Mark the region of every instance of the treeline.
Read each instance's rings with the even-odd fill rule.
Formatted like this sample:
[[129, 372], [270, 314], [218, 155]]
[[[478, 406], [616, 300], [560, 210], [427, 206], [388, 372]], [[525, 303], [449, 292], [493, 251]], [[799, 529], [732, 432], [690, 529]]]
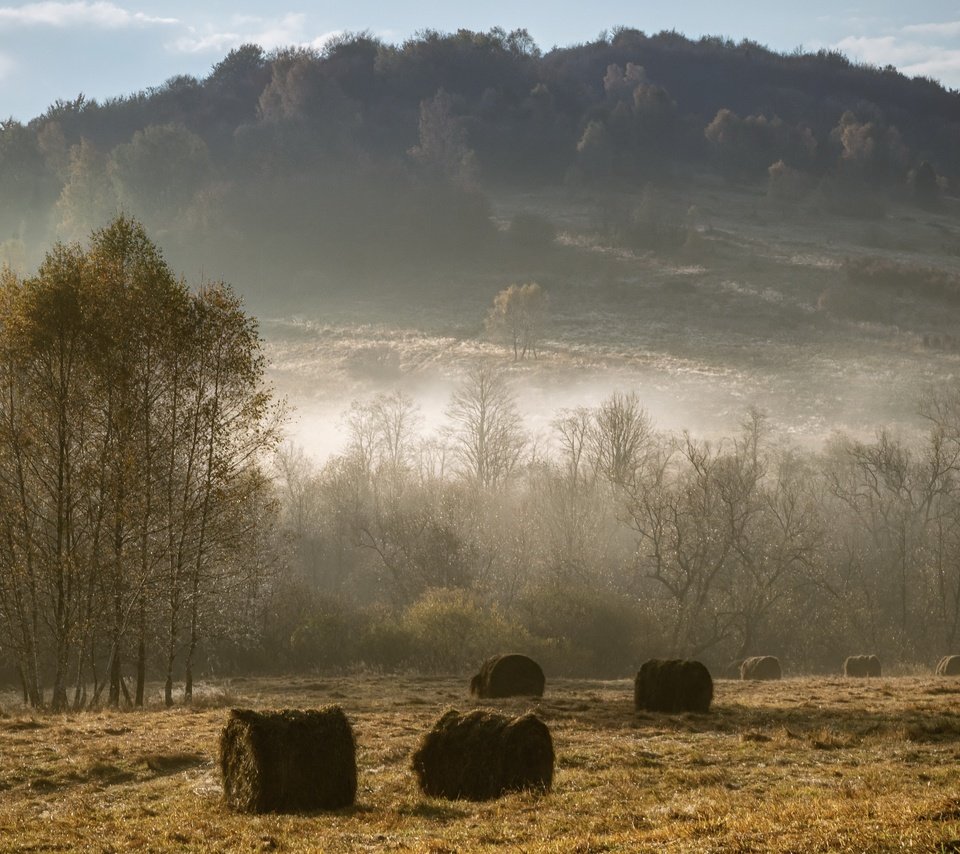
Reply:
[[139, 224], [121, 217], [94, 234], [88, 246], [57, 244], [32, 276], [21, 278], [7, 269], [0, 273], [0, 651], [31, 705], [59, 710], [124, 701], [143, 705], [146, 675], [165, 679], [165, 702], [171, 703], [175, 675], [190, 699], [199, 642], [246, 631], [276, 550], [268, 546], [276, 505], [261, 463], [278, 436], [278, 414], [263, 383], [263, 359], [256, 327], [228, 286], [213, 282], [193, 291], [174, 276]]
[[535, 655], [552, 674], [617, 677], [629, 674], [648, 657], [697, 657], [721, 672], [730, 662], [754, 654], [776, 654], [794, 671], [835, 671], [850, 652], [870, 650], [892, 666], [928, 665], [960, 644], [960, 398], [955, 391], [922, 404], [929, 429], [914, 442], [880, 430], [871, 442], [838, 435], [817, 452], [801, 450], [773, 433], [761, 413], [748, 412], [740, 433], [718, 441], [658, 432], [635, 395], [615, 394], [595, 408], [557, 412], [550, 435], [533, 438], [524, 431], [505, 375], [488, 366], [473, 370], [451, 399], [445, 426], [427, 436], [415, 405], [399, 393], [354, 404], [345, 420], [348, 448], [318, 468], [291, 448], [278, 456], [277, 484], [290, 571], [277, 579], [265, 601], [262, 642], [246, 665], [288, 668], [414, 668], [449, 672], [466, 670], [487, 655], [509, 648]]
[[652, 36], [623, 27], [592, 42], [543, 54], [524, 31], [426, 33], [394, 46], [362, 33], [334, 40], [322, 51], [293, 48], [266, 53], [253, 44], [231, 51], [204, 79], [178, 76], [153, 89], [99, 103], [80, 97], [58, 102], [26, 125], [10, 120], [0, 125], [0, 230], [6, 259], [29, 258], [54, 236], [77, 239], [120, 208], [141, 218], [183, 257], [225, 259], [249, 279], [253, 270], [308, 269], [331, 265], [388, 266], [398, 259], [470, 258], [496, 239], [483, 191], [498, 186], [637, 187], [708, 168], [737, 181], [768, 182], [777, 199], [793, 203], [813, 188], [839, 212], [865, 216], [878, 210], [873, 194], [898, 192], [931, 206], [960, 174], [960, 97], [928, 79], [907, 79], [894, 70], [855, 65], [837, 53], [781, 55], [753, 43], [707, 38], [695, 41], [667, 32]]

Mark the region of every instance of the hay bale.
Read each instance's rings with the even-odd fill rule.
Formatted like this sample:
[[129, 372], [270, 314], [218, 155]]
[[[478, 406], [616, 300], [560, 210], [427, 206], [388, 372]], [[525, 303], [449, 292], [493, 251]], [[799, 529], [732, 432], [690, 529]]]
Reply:
[[864, 678], [881, 676], [881, 666], [878, 658], [874, 655], [858, 655], [847, 657], [844, 662], [843, 669], [843, 674], [848, 677]]
[[496, 798], [508, 792], [527, 789], [548, 791], [552, 784], [554, 757], [552, 739], [548, 727], [532, 713], [513, 718], [482, 710], [476, 710], [465, 714], [451, 708], [441, 716], [430, 731], [424, 735], [412, 759], [412, 766], [421, 789], [427, 796], [451, 799], [484, 800]]
[[740, 679], [745, 680], [778, 680], [782, 678], [782, 673], [779, 659], [773, 656], [755, 656], [744, 659], [740, 669]]
[[271, 712], [258, 712], [246, 709], [233, 709], [220, 737], [220, 763], [226, 804], [233, 810], [250, 813], [299, 812], [341, 808], [353, 804], [357, 786], [356, 751], [352, 728], [340, 706], [329, 706], [318, 710], [286, 710]]
[[936, 675], [941, 676], [960, 676], [960, 655], [948, 655], [941, 658], [937, 666]]
[[539, 665], [528, 656], [514, 653], [495, 656], [486, 660], [481, 667], [480, 672], [471, 679], [471, 694], [480, 698], [500, 698], [516, 696], [543, 696], [545, 681], [543, 672]]
[[713, 681], [707, 668], [700, 661], [651, 659], [644, 663], [636, 675], [634, 696], [636, 709], [671, 713], [688, 711], [708, 713], [713, 694]]

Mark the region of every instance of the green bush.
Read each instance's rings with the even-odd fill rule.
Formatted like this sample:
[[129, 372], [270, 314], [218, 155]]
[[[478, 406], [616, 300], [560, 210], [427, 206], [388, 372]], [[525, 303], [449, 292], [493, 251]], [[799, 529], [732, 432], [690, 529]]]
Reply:
[[354, 641], [359, 621], [359, 615], [343, 601], [333, 597], [314, 594], [298, 625], [290, 633], [287, 650], [290, 663], [297, 668], [328, 670], [346, 667], [355, 661], [356, 651]]
[[357, 655], [358, 663], [371, 667], [388, 671], [396, 671], [410, 665], [414, 657], [414, 640], [408, 628], [395, 613], [384, 608], [372, 607], [363, 613], [357, 645]]
[[487, 657], [505, 651], [523, 651], [527, 644], [524, 632], [492, 607], [484, 605], [474, 594], [464, 590], [442, 589], [430, 589], [408, 608], [402, 621], [413, 642], [415, 664], [421, 669], [437, 672], [456, 673], [467, 672], [475, 668]]
[[523, 625], [533, 637], [543, 659], [542, 664], [549, 673], [576, 676], [607, 678], [623, 677], [636, 668], [645, 639], [652, 634], [648, 619], [636, 600], [613, 591], [578, 585], [547, 584], [530, 590], [519, 605]]

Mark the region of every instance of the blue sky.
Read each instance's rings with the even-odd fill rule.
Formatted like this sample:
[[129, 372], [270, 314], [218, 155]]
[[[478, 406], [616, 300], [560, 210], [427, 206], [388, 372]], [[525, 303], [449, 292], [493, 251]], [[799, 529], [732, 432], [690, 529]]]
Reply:
[[424, 28], [451, 30], [526, 27], [543, 49], [591, 40], [604, 29], [624, 24], [651, 33], [673, 28], [690, 36], [709, 34], [756, 40], [777, 50], [839, 48], [853, 58], [881, 65], [893, 64], [905, 72], [933, 77], [951, 88], [960, 89], [960, 0], [845, 2], [841, 0], [808, 0], [804, 3], [739, 2], [725, 4], [704, 0], [649, 3], [639, 0], [593, 0], [589, 3], [536, 0], [463, 4], [433, 0], [409, 0], [401, 4], [362, 0], [345, 3], [265, 3], [246, 0], [202, 2], [155, 2], [151, 0], [76, 0], [12, 3], [0, 1], [0, 117], [32, 118], [57, 98], [72, 99], [81, 92], [95, 99], [132, 92], [184, 73], [202, 76], [232, 47], [254, 40], [269, 49], [290, 44], [321, 44], [334, 33], [367, 30], [390, 42], [398, 42]]

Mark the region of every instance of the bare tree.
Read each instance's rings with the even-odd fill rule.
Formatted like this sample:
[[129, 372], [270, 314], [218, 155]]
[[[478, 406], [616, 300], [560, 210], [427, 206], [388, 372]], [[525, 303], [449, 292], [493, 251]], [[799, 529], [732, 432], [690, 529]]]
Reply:
[[511, 390], [503, 373], [489, 364], [482, 364], [472, 369], [452, 396], [446, 413], [449, 421], [448, 437], [462, 477], [484, 489], [502, 487], [518, 467], [527, 441]]
[[636, 481], [652, 452], [654, 436], [652, 421], [642, 406], [635, 392], [624, 394], [616, 392], [595, 410], [589, 434], [588, 452], [590, 460], [596, 472], [609, 483], [620, 486], [629, 486]]
[[587, 462], [593, 435], [593, 416], [590, 410], [584, 407], [562, 411], [553, 422], [553, 426], [560, 456], [559, 463], [566, 478], [575, 490], [581, 482], [585, 482], [590, 479], [590, 467]]

